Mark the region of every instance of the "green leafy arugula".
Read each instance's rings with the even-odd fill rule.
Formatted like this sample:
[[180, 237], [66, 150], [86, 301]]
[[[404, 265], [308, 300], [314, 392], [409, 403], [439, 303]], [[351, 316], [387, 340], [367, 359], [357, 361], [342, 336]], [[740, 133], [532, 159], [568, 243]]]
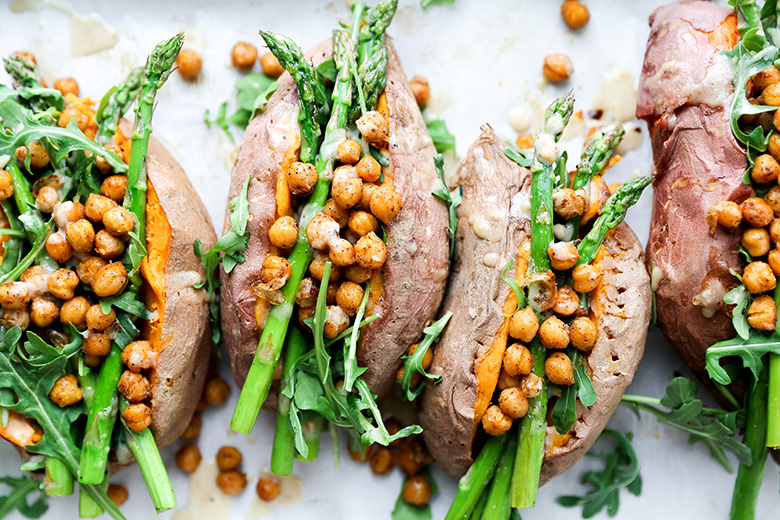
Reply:
[[[35, 479], [29, 476], [17, 477], [7, 476], [0, 478], [0, 483], [10, 488], [9, 494], [0, 497], [0, 518], [3, 518], [15, 510], [27, 518], [35, 519], [41, 517], [48, 509], [47, 499], [43, 482]], [[37, 499], [31, 503], [29, 498], [35, 498], [37, 492]]]
[[402, 358], [404, 365], [404, 374], [400, 383], [404, 392], [404, 396], [408, 401], [412, 401], [418, 397], [422, 392], [424, 388], [424, 384], [419, 384], [414, 388], [412, 388], [412, 382], [414, 374], [419, 374], [422, 378], [429, 379], [437, 384], [442, 380], [442, 376], [428, 373], [424, 368], [422, 363], [426, 353], [434, 343], [438, 341], [443, 331], [447, 325], [453, 314], [450, 310], [438, 320], [424, 329], [425, 338], [421, 341], [413, 354], [404, 356]]
[[454, 0], [421, 0], [421, 4], [422, 8], [426, 10], [432, 6], [439, 5], [443, 5], [450, 4], [454, 2]]
[[587, 371], [585, 360], [581, 352], [574, 348], [569, 348], [566, 353], [570, 358], [574, 367], [574, 384], [561, 387], [561, 395], [555, 404], [551, 413], [552, 420], [557, 432], [562, 435], [568, 432], [577, 418], [577, 398], [586, 407], [596, 404], [597, 396]]
[[[408, 479], [404, 479], [401, 490], [391, 515], [392, 520], [432, 520], [432, 514], [429, 502], [422, 506], [410, 504], [403, 499], [403, 489]], [[435, 496], [438, 491], [438, 486], [434, 479], [429, 467], [425, 467], [420, 473], [430, 482], [432, 490], [431, 497]]]
[[449, 150], [455, 150], [455, 137], [449, 130], [444, 120], [438, 119], [427, 122], [427, 126], [428, 130], [437, 152], [441, 154]]
[[725, 385], [731, 383], [732, 378], [727, 370], [720, 363], [721, 359], [733, 356], [741, 359], [743, 366], [751, 371], [757, 379], [764, 369], [763, 356], [768, 353], [780, 354], [780, 334], [774, 333], [768, 335], [756, 329], [751, 329], [748, 338], [737, 337], [733, 339], [719, 342], [709, 347], [706, 354], [706, 368], [710, 378], [718, 384]]
[[[724, 303], [735, 306], [732, 311], [732, 320], [734, 327], [740, 338], [745, 339], [749, 338], [751, 328], [748, 323], [747, 318], [747, 310], [752, 301], [752, 296], [742, 283], [724, 295], [723, 299]], [[732, 271], [733, 274], [738, 275]]]
[[515, 310], [512, 314], [525, 307], [526, 303], [526, 299], [525, 294], [520, 285], [514, 277], [507, 277], [508, 272], [511, 270], [514, 263], [513, 259], [510, 260], [502, 271], [501, 274], [501, 278], [512, 290], [515, 296], [517, 304]]
[[505, 155], [510, 159], [522, 167], [526, 168], [530, 167], [534, 156], [534, 152], [533, 148], [529, 149], [521, 149], [514, 143], [507, 141], [507, 147], [503, 150]]
[[606, 508], [608, 516], [615, 516], [618, 512], [620, 501], [620, 489], [625, 488], [629, 493], [640, 496], [642, 488], [642, 481], [639, 471], [637, 456], [632, 444], [633, 435], [629, 433], [624, 435], [614, 430], [605, 429], [600, 437], [600, 442], [606, 436], [611, 438], [615, 447], [614, 452], [594, 453], [592, 449], [586, 456], [604, 459], [605, 465], [603, 471], [590, 471], [585, 474], [582, 479], [583, 484], [589, 484], [594, 487], [583, 496], [561, 496], [556, 499], [557, 504], [567, 507], [583, 506], [582, 513], [582, 518], [591, 518]]
[[[361, 326], [356, 327], [352, 326], [349, 336], [344, 338], [344, 388], [347, 392], [352, 390], [358, 377], [360, 377], [367, 369], [364, 367], [359, 367], [357, 363], [357, 345], [360, 333]], [[364, 295], [355, 317], [355, 323], [360, 324], [363, 320], [369, 297], [369, 291], [368, 282], [366, 282], [364, 288]]]
[[730, 452], [736, 456], [740, 463], [749, 465], [751, 460], [751, 450], [736, 438], [739, 428], [744, 421], [744, 415], [741, 410], [728, 412], [723, 410], [708, 408], [696, 397], [698, 388], [697, 382], [681, 377], [672, 380], [667, 387], [665, 396], [661, 400], [639, 396], [623, 395], [621, 403], [632, 407], [635, 411], [644, 410], [655, 416], [658, 421], [690, 434], [689, 440], [691, 444], [701, 442], [708, 448], [712, 457], [728, 471], [733, 471], [725, 452]]
[[209, 128], [213, 123], [223, 130], [232, 142], [236, 141], [229, 127], [231, 124], [245, 129], [253, 118], [259, 113], [264, 111], [272, 94], [278, 89], [279, 81], [272, 78], [262, 73], [253, 72], [246, 75], [237, 82], [235, 86], [238, 92], [236, 99], [238, 106], [237, 110], [231, 115], [227, 116], [228, 101], [222, 103], [214, 120], [210, 120], [210, 113], [208, 109], [204, 112], [204, 121]]
[[449, 224], [446, 230], [450, 245], [450, 252], [449, 259], [452, 260], [455, 250], [455, 236], [458, 222], [457, 209], [461, 204], [463, 199], [463, 191], [462, 186], [457, 186], [455, 190], [450, 191], [447, 186], [444, 175], [443, 162], [443, 155], [440, 153], [434, 157], [435, 168], [443, 186], [440, 190], [433, 192], [433, 195], [446, 203], [448, 208]]

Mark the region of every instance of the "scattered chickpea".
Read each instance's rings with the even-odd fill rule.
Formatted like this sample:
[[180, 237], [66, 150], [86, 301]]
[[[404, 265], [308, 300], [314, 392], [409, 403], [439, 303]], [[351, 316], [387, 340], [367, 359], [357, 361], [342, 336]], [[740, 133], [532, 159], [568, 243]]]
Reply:
[[428, 479], [422, 475], [415, 475], [405, 482], [402, 492], [403, 501], [416, 506], [423, 506], [427, 504], [432, 495], [432, 487]]
[[340, 229], [347, 227], [350, 211], [339, 206], [333, 198], [329, 198], [323, 208], [322, 213], [334, 219], [338, 224]]
[[236, 448], [232, 446], [223, 446], [217, 451], [216, 462], [219, 469], [221, 472], [235, 470], [241, 463], [243, 458], [241, 452]]
[[557, 295], [556, 303], [552, 310], [560, 316], [571, 316], [579, 309], [579, 298], [577, 294], [571, 286], [563, 286], [558, 290]]
[[231, 58], [233, 66], [243, 69], [251, 69], [258, 56], [258, 51], [256, 47], [246, 42], [240, 41], [233, 46], [231, 53]]
[[13, 195], [14, 191], [13, 183], [13, 179], [10, 173], [4, 169], [0, 169], [0, 200], [5, 200], [9, 198]]
[[356, 260], [357, 264], [361, 267], [368, 269], [378, 269], [384, 264], [387, 257], [387, 252], [386, 245], [375, 233], [371, 232], [360, 238], [354, 247]]
[[296, 161], [291, 164], [287, 172], [287, 182], [289, 191], [294, 195], [301, 197], [308, 196], [313, 190], [318, 178], [317, 169], [313, 164], [300, 162]]
[[127, 345], [123, 350], [121, 356], [122, 363], [130, 370], [134, 372], [140, 372], [154, 367], [157, 359], [157, 353], [149, 341], [143, 340], [138, 340]]
[[759, 257], [768, 253], [770, 248], [770, 236], [766, 228], [748, 228], [743, 234], [741, 241], [742, 246], [746, 249], [749, 254], [754, 257]]
[[378, 111], [368, 111], [359, 118], [356, 122], [356, 126], [366, 141], [380, 149], [387, 148], [389, 141], [389, 118], [385, 115]]
[[498, 405], [491, 405], [487, 410], [481, 419], [482, 425], [486, 433], [493, 436], [501, 435], [507, 432], [512, 426], [512, 418], [504, 413]]
[[335, 169], [332, 185], [332, 196], [337, 205], [344, 209], [349, 209], [359, 203], [362, 197], [363, 181], [358, 177], [354, 167], [346, 165]]
[[509, 327], [509, 335], [514, 338], [526, 343], [530, 342], [536, 335], [539, 329], [539, 323], [536, 315], [530, 305], [515, 312], [510, 320]]
[[419, 107], [425, 107], [428, 103], [430, 99], [430, 88], [429, 83], [426, 77], [417, 75], [413, 77], [410, 82], [410, 86], [416, 102]]
[[398, 466], [409, 478], [419, 473], [424, 465], [424, 448], [420, 442], [412, 439], [400, 446], [398, 457]]
[[105, 357], [110, 353], [111, 347], [111, 340], [107, 334], [91, 332], [85, 339], [82, 348], [85, 354], [98, 357]]
[[99, 269], [108, 264], [105, 260], [99, 257], [89, 256], [77, 264], [76, 272], [80, 280], [87, 285], [91, 285], [95, 275]]
[[755, 294], [766, 292], [775, 288], [776, 284], [776, 278], [770, 266], [766, 263], [759, 261], [754, 261], [746, 266], [743, 273], [743, 282], [750, 293]]
[[183, 471], [190, 474], [195, 472], [199, 466], [202, 460], [202, 455], [197, 445], [185, 445], [176, 454], [175, 463]]
[[277, 58], [270, 52], [268, 52], [261, 56], [260, 63], [264, 73], [269, 76], [274, 78], [278, 78], [285, 70], [282, 66]]
[[118, 204], [122, 203], [125, 196], [127, 185], [127, 177], [123, 175], [111, 175], [113, 176], [106, 177], [103, 182], [100, 189], [100, 194], [112, 200]]
[[208, 379], [205, 386], [204, 393], [206, 400], [209, 405], [218, 405], [226, 402], [230, 395], [231, 391], [229, 384], [219, 377]]
[[27, 147], [23, 146], [18, 147], [15, 151], [14, 156], [19, 162], [25, 162], [28, 155], [28, 149], [29, 147], [30, 165], [32, 169], [40, 170], [48, 166], [50, 162], [50, 156], [48, 152], [41, 144], [36, 141], [32, 141]]
[[780, 106], [780, 84], [773, 84], [766, 87], [758, 98], [759, 104], [773, 106], [777, 107]]
[[511, 376], [526, 376], [531, 373], [533, 366], [533, 357], [528, 348], [519, 343], [514, 343], [507, 348], [504, 355], [503, 364], [504, 371]]
[[557, 53], [547, 55], [544, 60], [543, 71], [544, 77], [550, 81], [555, 82], [560, 82], [569, 78], [573, 71], [573, 66], [570, 58], [564, 54]]
[[202, 419], [199, 414], [194, 414], [190, 422], [180, 436], [181, 440], [194, 440], [198, 438], [201, 433], [202, 423]]
[[550, 354], [545, 362], [545, 372], [549, 380], [554, 384], [567, 386], [574, 384], [573, 371], [573, 366], [570, 358], [563, 352], [554, 352]]
[[[780, 213], [780, 186], [774, 184], [764, 196], [765, 202], [769, 205], [773, 212], [776, 218]], [[772, 136], [778, 136], [780, 139], [780, 134], [776, 133], [773, 133]], [[741, 211], [740, 216], [741, 218]]]
[[358, 175], [364, 182], [369, 183], [377, 182], [380, 178], [381, 174], [381, 165], [370, 155], [366, 155], [358, 161], [355, 168]]
[[389, 473], [396, 466], [396, 458], [394, 452], [390, 449], [386, 447], [380, 447], [373, 450], [370, 459], [370, 466], [373, 473], [377, 475], [383, 475]]
[[571, 324], [569, 329], [572, 346], [580, 350], [587, 352], [594, 346], [598, 335], [598, 330], [596, 325], [588, 316], [581, 316], [574, 319]]
[[517, 377], [510, 376], [505, 370], [502, 370], [499, 375], [499, 378], [497, 384], [499, 390], [502, 391], [509, 388], [519, 387], [521, 383], [521, 379]]
[[776, 248], [769, 252], [767, 262], [775, 275], [780, 275], [780, 249]]
[[331, 339], [335, 338], [339, 334], [348, 328], [349, 324], [349, 318], [345, 311], [340, 307], [336, 305], [329, 305], [327, 308], [327, 316], [324, 328], [324, 334], [326, 338]]
[[331, 217], [320, 212], [314, 215], [306, 227], [306, 234], [309, 244], [316, 249], [323, 249], [327, 247], [331, 241], [339, 237], [340, 228], [338, 223]]
[[64, 324], [73, 324], [77, 329], [82, 330], [86, 328], [86, 314], [90, 305], [84, 296], [78, 296], [63, 303], [60, 310], [60, 321]]
[[361, 237], [371, 232], [377, 233], [378, 229], [378, 223], [376, 217], [369, 213], [364, 211], [355, 211], [350, 216], [348, 222], [348, 227], [357, 237]]
[[66, 232], [66, 239], [74, 251], [81, 253], [86, 253], [90, 252], [93, 246], [95, 237], [95, 231], [91, 222], [86, 219], [81, 219], [67, 225]]
[[281, 481], [277, 476], [269, 474], [260, 476], [256, 488], [256, 492], [259, 499], [267, 503], [272, 502], [281, 494]]
[[98, 269], [93, 278], [92, 285], [93, 290], [97, 296], [102, 298], [115, 295], [121, 293], [125, 288], [129, 280], [126, 268], [121, 262], [112, 262]]
[[[56, 205], [59, 201], [59, 195], [56, 189], [51, 186], [45, 185], [40, 188], [36, 196], [36, 206], [42, 213], [51, 214], [54, 210]], [[11, 185], [11, 195], [13, 191], [13, 187]]]
[[73, 249], [67, 240], [65, 235], [61, 233], [52, 233], [47, 239], [45, 246], [48, 254], [56, 261], [60, 263], [65, 263], [73, 256]]
[[753, 181], [759, 184], [765, 184], [776, 181], [780, 175], [780, 165], [776, 159], [771, 154], [762, 154], [755, 159], [755, 163], [751, 171], [751, 177]]
[[553, 200], [554, 210], [557, 214], [566, 219], [570, 219], [574, 217], [583, 215], [587, 209], [587, 201], [583, 195], [570, 188], [562, 188], [555, 191], [553, 195]]
[[763, 199], [756, 197], [752, 197], [747, 199], [741, 204], [742, 216], [744, 222], [750, 226], [755, 227], [763, 227], [769, 225], [772, 221], [774, 217], [773, 211]]
[[122, 412], [122, 416], [128, 428], [135, 432], [141, 432], [151, 425], [152, 419], [151, 414], [151, 410], [145, 403], [135, 403], [127, 406]]
[[62, 408], [78, 403], [83, 399], [83, 395], [78, 383], [76, 376], [71, 374], [67, 374], [58, 378], [49, 394], [49, 399]]
[[295, 244], [298, 237], [298, 229], [294, 218], [287, 216], [282, 216], [273, 223], [269, 230], [269, 241], [275, 246], [284, 249], [291, 249]]
[[28, 60], [33, 64], [37, 64], [37, 60], [35, 55], [34, 54], [27, 51], [15, 51], [13, 54], [14, 56]]
[[384, 183], [372, 193], [370, 201], [370, 208], [372, 213], [381, 221], [385, 224], [389, 224], [397, 215], [400, 211], [402, 206], [402, 196], [396, 192], [392, 184]]
[[580, 264], [574, 268], [572, 273], [573, 287], [578, 293], [588, 293], [594, 290], [601, 282], [603, 278], [603, 272], [595, 266], [591, 264]]
[[133, 229], [135, 225], [135, 220], [133, 214], [128, 210], [122, 207], [118, 206], [108, 210], [103, 217], [103, 223], [107, 231], [115, 236], [124, 237], [128, 235]]
[[329, 257], [333, 264], [337, 266], [346, 267], [355, 264], [355, 250], [353, 245], [347, 240], [342, 238], [339, 238], [330, 243]]
[[72, 77], [67, 77], [65, 78], [61, 78], [55, 79], [54, 84], [54, 89], [59, 90], [64, 97], [68, 94], [72, 94], [78, 97], [80, 92], [79, 86], [76, 80]]
[[3, 309], [0, 319], [0, 325], [6, 328], [18, 327], [23, 330], [26, 330], [30, 324], [30, 316], [26, 309], [18, 309], [14, 310], [10, 309]]
[[358, 463], [363, 463], [369, 460], [371, 452], [371, 446], [365, 447], [359, 445], [357, 450], [353, 450], [352, 446], [348, 442], [348, 451], [350, 458], [354, 461]]
[[120, 379], [117, 386], [121, 394], [131, 403], [137, 403], [145, 400], [151, 397], [151, 383], [146, 377], [139, 373], [133, 372], [129, 370], [125, 370]]
[[573, 29], [578, 29], [583, 27], [589, 22], [589, 12], [586, 6], [579, 2], [579, 0], [566, 0], [561, 7], [561, 15], [568, 26]]
[[534, 373], [531, 373], [523, 379], [519, 387], [526, 398], [531, 398], [540, 394], [543, 388], [544, 383], [541, 377]]
[[245, 488], [247, 484], [247, 480], [246, 475], [237, 471], [220, 472], [216, 478], [216, 483], [225, 495], [230, 496], [235, 496], [241, 493]]
[[548, 253], [551, 263], [553, 269], [560, 271], [564, 271], [573, 268], [579, 259], [579, 253], [575, 245], [570, 242], [558, 242], [551, 244], [548, 248]]
[[40, 298], [33, 300], [31, 305], [30, 316], [31, 321], [38, 327], [42, 328], [46, 328], [52, 325], [59, 317], [60, 309], [56, 304], [48, 300]]
[[79, 282], [78, 276], [71, 269], [59, 269], [50, 275], [47, 284], [49, 291], [54, 297], [64, 300], [69, 300], [74, 298], [75, 292]]
[[553, 349], [562, 349], [567, 347], [569, 343], [569, 329], [567, 325], [554, 315], [547, 318], [540, 327], [539, 332], [539, 338], [541, 342], [545, 347]]
[[11, 309], [15, 310], [20, 309], [25, 309], [30, 300], [30, 289], [28, 284], [23, 282], [8, 282], [0, 286], [0, 305], [5, 309]]
[[102, 259], [109, 260], [119, 258], [123, 253], [126, 246], [125, 241], [103, 229], [97, 232], [94, 242], [94, 250]]
[[347, 280], [360, 284], [365, 282], [369, 280], [372, 275], [372, 270], [364, 268], [357, 265], [352, 265], [344, 268], [344, 274]]
[[116, 314], [112, 307], [108, 313], [104, 313], [100, 305], [98, 304], [94, 304], [88, 309], [86, 317], [87, 326], [89, 330], [94, 331], [103, 332], [112, 326], [116, 320]]
[[519, 387], [503, 389], [498, 398], [499, 405], [504, 414], [513, 419], [518, 419], [523, 417], [528, 413], [529, 404]]
[[771, 331], [775, 329], [777, 317], [777, 310], [773, 298], [768, 295], [760, 295], [751, 304], [747, 312], [747, 320], [749, 325], [756, 329], [767, 331]]
[[274, 255], [269, 255], [265, 257], [260, 274], [260, 280], [268, 290], [274, 290], [281, 289], [290, 278], [292, 271], [291, 265], [286, 258]]
[[[322, 252], [316, 252], [314, 258], [309, 267], [309, 272], [314, 280], [321, 281], [323, 276], [326, 263], [330, 261], [328, 255]], [[341, 280], [342, 275], [340, 266], [332, 266], [330, 276], [330, 282], [335, 282]]]
[[75, 107], [66, 107], [60, 114], [58, 121], [58, 126], [61, 128], [65, 128], [69, 125], [71, 121], [75, 121], [77, 126], [82, 132], [86, 130], [89, 125], [90, 119], [88, 116]]
[[118, 506], [122, 506], [126, 502], [129, 497], [129, 493], [126, 487], [122, 485], [116, 484], [110, 484], [106, 492], [108, 497], [113, 502]]
[[202, 59], [196, 51], [189, 49], [185, 49], [180, 51], [176, 61], [179, 73], [184, 80], [193, 80], [199, 75], [202, 67]]
[[354, 316], [361, 304], [364, 296], [364, 292], [361, 286], [354, 282], [346, 281], [340, 285], [336, 294], [336, 303], [350, 316]]
[[353, 139], [348, 138], [341, 141], [337, 147], [336, 156], [337, 161], [344, 164], [354, 165], [359, 161], [362, 150], [360, 143]]

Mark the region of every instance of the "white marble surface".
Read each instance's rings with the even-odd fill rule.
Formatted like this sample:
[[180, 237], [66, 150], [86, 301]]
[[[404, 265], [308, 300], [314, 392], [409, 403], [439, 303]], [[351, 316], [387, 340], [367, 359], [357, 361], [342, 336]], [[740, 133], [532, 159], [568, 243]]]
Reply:
[[[28, 0], [23, 4], [45, 8], [12, 14], [8, 1], [0, 2], [0, 55], [23, 49], [36, 53], [45, 78], [76, 76], [83, 92], [97, 98], [143, 60], [155, 43], [183, 29], [188, 33], [188, 44], [204, 57], [203, 76], [195, 83], [185, 83], [175, 74], [161, 91], [154, 122], [155, 136], [164, 142], [181, 162], [207, 205], [213, 220], [221, 226], [230, 169], [236, 150], [219, 129], [208, 130], [203, 123], [204, 108], [215, 110], [229, 97], [240, 74], [229, 66], [230, 49], [237, 40], [247, 40], [260, 47], [259, 28], [291, 35], [304, 49], [325, 38], [347, 12], [344, 0], [322, 1], [137, 1], [120, 3], [71, 0], [50, 3]], [[512, 107], [537, 107], [569, 88], [574, 88], [580, 110], [590, 110], [605, 74], [630, 73], [635, 79], [640, 70], [648, 30], [647, 19], [658, 0], [588, 0], [592, 19], [585, 29], [572, 34], [563, 23], [558, 12], [560, 1], [456, 0], [454, 4], [422, 11], [417, 0], [403, 0], [391, 30], [408, 75], [423, 74], [429, 78], [436, 107], [457, 137], [457, 152], [463, 154], [484, 123], [490, 123], [503, 135], [515, 137], [507, 118]], [[369, 468], [344, 460], [338, 472], [327, 449], [315, 464], [296, 464], [295, 472], [303, 482], [302, 498], [296, 503], [267, 510], [257, 509], [254, 488], [258, 473], [268, 467], [274, 419], [264, 413], [250, 438], [229, 431], [228, 422], [237, 397], [235, 388], [229, 404], [206, 412], [200, 446], [205, 458], [213, 458], [219, 446], [232, 443], [242, 450], [251, 486], [208, 518], [388, 518], [402, 483], [399, 471], [385, 477], [372, 477]], [[714, 462], [702, 445], [689, 445], [686, 436], [643, 415], [640, 421], [628, 410], [618, 410], [609, 427], [633, 432], [645, 487], [640, 498], [623, 492], [618, 519], [685, 518], [727, 518], [734, 478]], [[670, 378], [687, 372], [656, 329], [649, 336], [646, 355], [630, 393], [660, 397]], [[95, 12], [117, 29], [120, 42], [112, 49], [85, 57], [71, 56], [69, 18], [62, 6], [82, 16]], [[557, 507], [553, 500], [561, 494], [582, 494], [579, 478], [594, 462], [586, 459], [541, 490], [537, 508], [523, 513], [524, 519], [580, 519], [580, 510]], [[148, 518], [154, 514], [137, 467], [118, 474], [114, 480], [129, 486], [131, 499], [122, 509], [129, 519]], [[570, 54], [576, 72], [563, 87], [546, 87], [540, 82], [543, 56], [553, 51]], [[642, 147], [629, 153], [609, 176], [609, 182], [622, 181], [637, 171], [650, 174], [651, 154], [644, 127]], [[779, 474], [777, 465], [768, 463], [757, 518], [777, 518]], [[176, 444], [163, 452], [182, 509], [189, 502], [189, 481], [173, 464]], [[437, 472], [441, 493], [433, 500], [434, 518], [443, 518], [454, 493], [455, 482]], [[650, 207], [649, 193], [630, 214], [629, 221], [643, 241], [647, 239]], [[75, 497], [52, 501], [47, 519], [76, 517]], [[18, 472], [18, 458], [6, 443], [0, 444], [0, 474]], [[206, 518], [206, 508], [198, 507], [188, 519]], [[575, 151], [582, 143], [579, 137], [565, 146]]]

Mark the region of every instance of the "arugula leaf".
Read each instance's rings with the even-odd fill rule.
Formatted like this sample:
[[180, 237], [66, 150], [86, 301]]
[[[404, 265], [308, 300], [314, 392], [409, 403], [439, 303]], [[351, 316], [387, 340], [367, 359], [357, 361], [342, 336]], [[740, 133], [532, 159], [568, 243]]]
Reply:
[[507, 278], [506, 275], [511, 270], [514, 263], [513, 259], [510, 260], [501, 273], [501, 277], [504, 282], [508, 284], [514, 293], [517, 303], [516, 309], [511, 313], [513, 314], [522, 308], [524, 308], [526, 304], [526, 299], [525, 294], [520, 285], [514, 277]]
[[752, 301], [752, 296], [743, 284], [741, 284], [724, 295], [723, 299], [724, 303], [735, 306], [732, 312], [732, 319], [733, 325], [739, 336], [744, 339], [748, 339], [751, 328], [748, 323], [747, 318], [747, 309]]
[[454, 2], [454, 0], [421, 0], [421, 4], [422, 8], [426, 10], [432, 6], [439, 5], [443, 5], [450, 4]]
[[[358, 366], [357, 361], [357, 346], [360, 327], [353, 327], [349, 339], [345, 338], [344, 345], [344, 390], [351, 391], [357, 378], [361, 376], [368, 368]], [[360, 324], [363, 320], [369, 297], [369, 287], [367, 281], [364, 287], [364, 294], [363, 299], [355, 317], [355, 323]]]
[[618, 511], [620, 500], [620, 490], [625, 487], [628, 492], [637, 496], [641, 494], [642, 483], [636, 453], [632, 445], [633, 434], [629, 433], [625, 435], [613, 430], [605, 429], [599, 439], [601, 441], [606, 436], [612, 439], [616, 449], [610, 453], [599, 453], [589, 452], [585, 455], [600, 458], [605, 460], [605, 468], [601, 471], [589, 471], [582, 477], [582, 483], [594, 486], [583, 496], [561, 496], [556, 499], [557, 504], [567, 507], [583, 506], [582, 513], [582, 518], [591, 518], [597, 514], [605, 508], [610, 516], [615, 516]]
[[150, 320], [153, 315], [139, 299], [137, 294], [130, 290], [127, 290], [119, 295], [102, 298], [99, 302], [102, 312], [106, 314], [110, 312], [112, 307], [121, 309], [134, 316], [136, 316], [144, 320]]
[[768, 353], [780, 354], [780, 334], [775, 332], [768, 336], [755, 329], [750, 329], [750, 333], [747, 339], [741, 337], [719, 342], [709, 347], [706, 354], [706, 369], [711, 379], [719, 384], [726, 385], [732, 381], [729, 374], [720, 364], [720, 359], [731, 356], [736, 356], [740, 358], [745, 368], [749, 368], [757, 379], [764, 368], [763, 356]]
[[586, 368], [586, 364], [581, 352], [574, 348], [568, 348], [566, 353], [570, 358], [574, 367], [574, 374], [575, 384], [561, 387], [561, 395], [554, 405], [551, 415], [556, 431], [562, 435], [566, 434], [577, 419], [577, 397], [584, 406], [589, 407], [596, 403], [597, 397]]
[[448, 130], [445, 120], [431, 120], [427, 124], [428, 131], [435, 147], [438, 153], [443, 153], [449, 150], [455, 150], [455, 136]]
[[[29, 476], [15, 477], [8, 476], [0, 478], [0, 482], [11, 489], [10, 494], [0, 497], [0, 518], [3, 518], [13, 511], [16, 510], [24, 516], [31, 519], [40, 518], [48, 509], [47, 499], [43, 482], [35, 479]], [[29, 501], [30, 496], [35, 497], [36, 491], [38, 494], [37, 500], [31, 503]]]
[[443, 186], [440, 190], [433, 192], [433, 195], [446, 203], [448, 208], [449, 220], [449, 224], [446, 230], [450, 244], [450, 252], [449, 259], [452, 260], [455, 250], [455, 236], [458, 222], [457, 209], [462, 204], [463, 194], [462, 186], [457, 186], [456, 190], [450, 191], [448, 188], [444, 177], [443, 162], [443, 155], [440, 153], [434, 157], [435, 168]]
[[[400, 493], [391, 515], [392, 520], [432, 520], [432, 514], [429, 502], [422, 506], [410, 504], [403, 499], [403, 490], [409, 478], [403, 480], [403, 482]], [[438, 487], [428, 466], [422, 469], [421, 474], [430, 482], [432, 490], [431, 497], [435, 496], [438, 491]]]
[[425, 355], [434, 342], [438, 341], [441, 334], [451, 318], [453, 313], [449, 310], [443, 317], [424, 329], [425, 338], [420, 342], [412, 355], [407, 355], [402, 357], [404, 364], [404, 374], [400, 383], [404, 392], [404, 396], [407, 400], [412, 401], [421, 394], [424, 388], [424, 384], [418, 384], [416, 388], [412, 388], [412, 379], [414, 374], [419, 374], [424, 378], [429, 379], [437, 384], [442, 380], [442, 376], [429, 374], [422, 365]]
[[332, 82], [336, 82], [337, 73], [337, 69], [333, 58], [330, 58], [320, 63], [317, 67], [317, 71], [323, 78], [327, 78]]
[[510, 159], [522, 167], [526, 168], [530, 168], [534, 155], [534, 150], [530, 149], [522, 150], [514, 143], [507, 141], [507, 147], [503, 150], [505, 155]]
[[236, 141], [230, 129], [231, 124], [239, 127], [245, 130], [251, 120], [265, 109], [271, 96], [279, 88], [279, 81], [272, 78], [262, 73], [251, 72], [239, 80], [235, 86], [238, 92], [236, 99], [238, 104], [237, 111], [227, 117], [227, 101], [220, 104], [215, 120], [210, 120], [210, 112], [207, 108], [204, 113], [204, 121], [209, 128], [213, 123], [225, 132], [232, 143]]

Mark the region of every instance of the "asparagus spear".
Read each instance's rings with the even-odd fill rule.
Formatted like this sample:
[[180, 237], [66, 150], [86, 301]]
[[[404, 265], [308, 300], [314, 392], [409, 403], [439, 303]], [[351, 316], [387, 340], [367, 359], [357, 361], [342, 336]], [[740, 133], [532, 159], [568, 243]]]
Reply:
[[516, 439], [511, 438], [507, 447], [495, 472], [491, 486], [487, 496], [485, 507], [481, 516], [482, 520], [505, 520], [509, 519], [511, 510], [510, 499], [510, 492], [512, 481], [512, 475], [514, 462], [516, 451]]
[[104, 145], [110, 144], [118, 128], [119, 121], [138, 97], [145, 72], [145, 67], [138, 67], [132, 71], [125, 80], [109, 92], [103, 100], [95, 116], [100, 118], [98, 132], [96, 138], [99, 144]]
[[41, 87], [41, 79], [34, 62], [26, 57], [18, 55], [13, 55], [3, 59], [5, 70], [19, 85], [30, 88]]
[[74, 479], [73, 475], [66, 464], [58, 458], [47, 456], [44, 463], [45, 467], [45, 493], [49, 496], [68, 496], [73, 494]]
[[[574, 101], [574, 96], [570, 93], [554, 101], [546, 111], [544, 123], [540, 132], [535, 139], [535, 152], [531, 167], [532, 176], [531, 195], [531, 244], [529, 274], [545, 273], [551, 268], [547, 250], [554, 238], [553, 231], [553, 199], [554, 180], [553, 166], [558, 156], [557, 143], [572, 114]], [[546, 429], [547, 389], [544, 367], [547, 350], [536, 337], [529, 346], [534, 360], [533, 372], [545, 382], [542, 392], [537, 396], [529, 399], [529, 410], [521, 423], [512, 482], [511, 505], [518, 508], [533, 507], [535, 503], [543, 458]], [[535, 313], [540, 314], [537, 298], [539, 286], [532, 283], [529, 287], [528, 298]]]
[[486, 441], [477, 458], [464, 476], [460, 479], [455, 498], [444, 520], [458, 520], [469, 517], [482, 496], [484, 491], [494, 474], [511, 436], [506, 434], [499, 436], [492, 436]]

